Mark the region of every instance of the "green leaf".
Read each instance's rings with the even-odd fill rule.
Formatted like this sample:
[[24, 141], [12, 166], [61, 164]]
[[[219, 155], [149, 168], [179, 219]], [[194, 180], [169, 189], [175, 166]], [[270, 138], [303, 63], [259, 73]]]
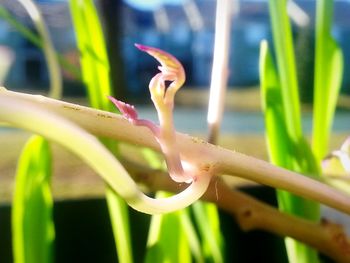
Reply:
[[205, 262], [218, 262], [216, 263], [224, 262], [222, 250], [223, 244], [223, 240], [220, 228], [219, 218], [217, 208], [215, 205], [207, 203], [200, 202], [196, 202], [192, 207], [194, 213], [194, 217], [197, 224], [199, 233], [202, 241], [202, 248], [205, 259]]
[[269, 7], [274, 43], [276, 53], [278, 73], [280, 81], [284, 112], [286, 118], [285, 121], [287, 130], [292, 139], [296, 141], [302, 136], [302, 129], [300, 111], [300, 107], [298, 87], [298, 82], [296, 73], [296, 69], [294, 53], [294, 48], [292, 38], [292, 33], [289, 18], [287, 14], [287, 7], [286, 9], [287, 1], [285, 0], [269, 0]]
[[82, 69], [83, 80], [87, 87], [90, 101], [92, 107], [105, 110], [111, 110], [112, 108], [107, 96], [111, 94], [109, 71], [109, 63], [101, 24], [99, 20], [97, 12], [92, 0], [69, 0], [70, 8], [73, 20], [73, 23], [76, 34], [78, 48], [80, 53], [80, 58]]
[[282, 98], [280, 82], [268, 47], [268, 43], [266, 41], [262, 41], [260, 51], [260, 83], [262, 104], [265, 120], [265, 125], [266, 137], [270, 159], [274, 163], [286, 168], [292, 166], [292, 160], [290, 154], [290, 149], [291, 147], [290, 142], [292, 141], [288, 134], [287, 128], [284, 119], [285, 117]]
[[[0, 18], [4, 19], [25, 38], [31, 42], [31, 43], [40, 48], [43, 48], [43, 43], [40, 37], [35, 33], [27, 27], [27, 26], [16, 20], [16, 18], [9, 12], [4, 7], [0, 6]], [[66, 58], [59, 54], [57, 54], [57, 58], [62, 67], [70, 73], [75, 79], [80, 80], [81, 76], [80, 70], [74, 65], [69, 62]]]
[[[76, 33], [77, 43], [80, 54], [80, 59], [82, 70], [82, 77], [85, 84], [87, 86], [90, 105], [95, 108], [110, 111], [112, 110], [112, 105], [106, 96], [112, 95], [110, 84], [109, 67], [109, 63], [101, 24], [99, 20], [97, 11], [92, 0], [70, 0], [70, 10], [72, 15], [74, 28]], [[106, 197], [110, 215], [118, 256], [119, 262], [124, 263], [128, 263], [133, 262], [130, 235], [130, 231], [128, 211], [128, 206], [112, 189], [106, 188]], [[114, 154], [117, 154], [117, 143], [111, 140], [104, 139], [103, 142]]]
[[27, 143], [22, 152], [20, 159], [18, 163], [13, 203], [12, 216], [13, 245], [14, 259], [16, 263], [44, 263], [53, 261], [53, 246], [55, 235], [54, 226], [52, 217], [53, 201], [50, 188], [51, 172], [51, 154], [48, 142], [41, 137], [37, 136], [33, 136]]
[[[290, 134], [288, 127], [288, 118], [292, 117], [286, 113], [290, 108], [287, 104], [287, 98], [283, 99], [283, 94], [282, 89], [288, 87], [282, 85], [268, 48], [267, 42], [263, 41], [261, 45], [260, 60], [260, 77], [263, 109], [265, 117], [265, 123], [267, 144], [271, 161], [275, 164], [289, 169], [306, 172], [315, 166], [313, 157], [309, 147], [301, 135], [298, 139]], [[277, 195], [279, 209], [285, 212], [314, 220], [318, 220], [319, 216], [319, 205], [315, 203], [308, 201], [284, 191], [278, 190]], [[318, 262], [317, 255], [317, 251], [308, 247], [303, 244], [289, 238], [287, 238], [286, 243], [289, 260], [291, 262]]]
[[179, 212], [179, 216], [181, 221], [181, 225], [186, 235], [191, 252], [195, 262], [199, 263], [203, 263], [205, 262], [202, 251], [201, 250], [201, 244], [194, 225], [192, 221], [190, 216], [189, 209], [184, 209], [180, 211]]
[[118, 262], [129, 262], [129, 263], [133, 262], [132, 250], [131, 249], [130, 231], [129, 220], [128, 207], [125, 203], [125, 201], [118, 196], [111, 188], [107, 187], [106, 192], [106, 197], [109, 210], [112, 227], [118, 253], [118, 257], [124, 259]]
[[343, 71], [343, 55], [341, 50], [331, 35], [331, 31], [333, 16], [333, 0], [317, 0], [316, 25], [315, 77], [314, 96], [313, 140], [313, 149], [318, 161], [321, 161], [326, 155], [328, 151], [329, 139], [337, 100], [340, 90]]

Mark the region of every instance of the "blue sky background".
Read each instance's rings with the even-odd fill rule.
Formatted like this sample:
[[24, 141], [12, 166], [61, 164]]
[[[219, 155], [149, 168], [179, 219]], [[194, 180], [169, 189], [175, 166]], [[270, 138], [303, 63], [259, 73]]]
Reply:
[[179, 4], [185, 1], [186, 0], [146, 0], [148, 1], [142, 0], [125, 0], [123, 1], [136, 8], [146, 10], [152, 10], [156, 8], [162, 4]]

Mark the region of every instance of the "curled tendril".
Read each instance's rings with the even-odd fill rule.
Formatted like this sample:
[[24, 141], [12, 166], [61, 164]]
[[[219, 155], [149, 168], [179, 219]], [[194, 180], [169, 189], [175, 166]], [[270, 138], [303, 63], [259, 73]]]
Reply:
[[[183, 67], [179, 61], [175, 57], [168, 53], [162, 50], [156, 48], [138, 44], [134, 45], [140, 50], [147, 53], [152, 56], [162, 65], [157, 68], [161, 71], [151, 79], [149, 86], [152, 100], [157, 110], [159, 115], [160, 112], [165, 112], [172, 109], [174, 104], [174, 97], [176, 92], [181, 88], [185, 81], [185, 73]], [[171, 82], [167, 87], [166, 82]], [[160, 120], [161, 123], [161, 117]]]
[[[188, 183], [197, 181], [197, 176], [196, 176], [193, 168], [189, 169], [184, 169], [176, 141], [176, 135], [173, 123], [173, 114], [174, 98], [175, 94], [184, 83], [185, 81], [185, 72], [180, 62], [172, 55], [162, 50], [152, 47], [136, 44], [135, 45], [138, 49], [147, 53], [152, 56], [162, 65], [157, 68], [161, 71], [151, 79], [149, 86], [151, 97], [157, 111], [159, 120], [159, 127], [153, 123], [147, 120], [138, 119], [138, 115], [134, 106], [122, 102], [110, 97], [111, 100], [122, 113], [124, 117], [134, 124], [148, 127], [152, 131], [158, 142], [162, 150], [167, 166], [169, 174], [173, 180], [180, 183], [184, 182]], [[166, 82], [171, 82], [167, 87]]]

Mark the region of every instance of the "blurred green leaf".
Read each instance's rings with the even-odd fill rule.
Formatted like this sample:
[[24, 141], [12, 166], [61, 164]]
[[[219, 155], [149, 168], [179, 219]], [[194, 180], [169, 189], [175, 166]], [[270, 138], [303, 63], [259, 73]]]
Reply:
[[278, 74], [280, 80], [282, 103], [284, 110], [286, 127], [289, 135], [293, 140], [297, 141], [302, 135], [302, 129], [300, 113], [300, 106], [298, 88], [298, 84], [294, 54], [294, 48], [292, 38], [292, 33], [289, 18], [287, 14], [287, 0], [269, 0], [269, 6], [271, 23], [272, 27], [274, 44], [276, 53]]
[[106, 197], [113, 231], [117, 248], [118, 257], [124, 259], [118, 262], [133, 262], [133, 255], [132, 257], [130, 230], [129, 221], [128, 206], [126, 205], [124, 200], [117, 196], [117, 195], [111, 188], [107, 187], [106, 192]]
[[328, 151], [329, 140], [336, 104], [340, 90], [343, 71], [343, 55], [341, 50], [331, 35], [333, 15], [333, 6], [334, 4], [332, 0], [319, 0], [316, 5], [317, 9], [316, 16], [316, 41], [315, 64], [314, 107], [313, 130], [313, 150], [319, 162], [325, 157]]
[[40, 136], [33, 136], [27, 143], [22, 152], [20, 159], [18, 163], [12, 213], [13, 248], [14, 254], [14, 259], [16, 263], [45, 263], [53, 261], [53, 246], [55, 235], [54, 226], [52, 217], [53, 201], [50, 188], [51, 172], [51, 154], [48, 142]]
[[[265, 117], [265, 122], [266, 136], [270, 159], [274, 164], [288, 169], [305, 172], [308, 172], [315, 167], [314, 159], [308, 145], [304, 139], [301, 131], [293, 131], [298, 125], [293, 125], [294, 122], [299, 123], [301, 118], [299, 114], [294, 116], [286, 113], [294, 109], [290, 104], [289, 98], [287, 94], [298, 94], [295, 92], [283, 92], [283, 89], [297, 88], [295, 85], [281, 85], [281, 79], [276, 69], [266, 41], [261, 44], [260, 61], [260, 77], [263, 109]], [[319, 216], [319, 204], [308, 201], [284, 191], [278, 190], [277, 193], [278, 204], [280, 209], [285, 212], [314, 220], [318, 220]], [[303, 244], [288, 238], [287, 237], [286, 243], [289, 260], [291, 262], [318, 262], [317, 251], [308, 247]], [[291, 66], [287, 61], [285, 67]], [[294, 121], [287, 120], [293, 117]], [[288, 130], [288, 124], [291, 125]]]
[[214, 204], [205, 203], [201, 202], [196, 202], [192, 207], [194, 213], [194, 217], [197, 224], [199, 233], [202, 241], [202, 248], [205, 259], [205, 262], [215, 262], [217, 263], [224, 262], [222, 250], [223, 244], [223, 240], [222, 235], [220, 229], [220, 225], [217, 208]]
[[[85, 84], [87, 86], [90, 105], [94, 108], [100, 109], [108, 111], [112, 111], [113, 107], [107, 97], [108, 95], [112, 95], [110, 84], [109, 69], [109, 63], [101, 24], [99, 20], [97, 11], [92, 0], [69, 0], [70, 8], [73, 20], [73, 23], [76, 35], [78, 48], [80, 53], [80, 59], [82, 70], [82, 77]], [[107, 185], [106, 193], [106, 197], [109, 210], [112, 227], [116, 244], [119, 262], [124, 263], [128, 263], [133, 262], [130, 233], [128, 207], [125, 202], [111, 189]], [[103, 142], [114, 154], [118, 154], [117, 142], [103, 138]]]
[[111, 95], [111, 91], [109, 73], [109, 63], [101, 24], [99, 20], [97, 12], [92, 0], [69, 0], [70, 8], [73, 20], [73, 23], [77, 39], [77, 43], [80, 54], [80, 58], [82, 70], [82, 78], [87, 87], [90, 101], [92, 107], [105, 110], [112, 110], [112, 105], [106, 96]]
[[[0, 6], [0, 17], [5, 20], [14, 28], [24, 37], [31, 42], [31, 43], [40, 48], [43, 48], [43, 44], [41, 38], [35, 33], [27, 27], [27, 26], [16, 20], [16, 18], [9, 12], [4, 7]], [[66, 58], [59, 54], [57, 54], [57, 57], [61, 66], [71, 74], [75, 79], [80, 80], [81, 76], [80, 70], [75, 66], [70, 63], [70, 62], [66, 60]]]
[[202, 251], [201, 250], [201, 243], [198, 236], [194, 225], [192, 221], [190, 216], [189, 209], [184, 209], [180, 211], [179, 210], [179, 215], [181, 222], [182, 227], [185, 234], [187, 238], [190, 249], [195, 262], [200, 263], [201, 263], [205, 262]]
[[284, 119], [285, 117], [282, 99], [281, 89], [279, 80], [268, 46], [268, 42], [264, 41], [261, 43], [260, 54], [260, 81], [262, 104], [265, 120], [265, 127], [266, 137], [270, 159], [273, 163], [278, 164], [283, 167], [290, 167], [292, 163], [290, 152], [291, 145], [290, 144], [291, 140], [288, 134]]

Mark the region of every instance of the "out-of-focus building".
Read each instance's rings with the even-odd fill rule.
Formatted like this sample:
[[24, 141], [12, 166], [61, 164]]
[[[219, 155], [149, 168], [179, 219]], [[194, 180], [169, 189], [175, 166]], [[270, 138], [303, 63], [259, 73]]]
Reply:
[[[147, 88], [149, 80], [157, 70], [156, 61], [135, 49], [133, 43], [140, 43], [161, 48], [175, 55], [184, 65], [187, 75], [187, 85], [196, 88], [208, 87], [210, 80], [214, 38], [216, 0], [174, 0], [142, 1], [143, 7], [128, 3], [136, 1], [126, 0], [119, 5], [116, 15], [120, 17], [122, 31], [120, 37], [120, 43], [123, 60], [125, 78], [129, 96], [142, 96]], [[272, 38], [268, 10], [267, 0], [240, 0], [234, 5], [231, 34], [231, 44], [229, 82], [230, 88], [257, 86], [259, 82], [258, 68], [259, 50], [260, 41], [266, 39], [271, 43]], [[6, 80], [8, 86], [15, 88], [40, 88], [48, 86], [48, 77], [45, 60], [41, 51], [28, 40], [24, 38], [4, 20], [0, 18], [0, 45], [5, 45], [13, 49], [16, 56], [15, 61]], [[299, 79], [302, 86], [312, 86], [313, 58], [314, 34], [315, 0], [295, 0], [294, 2], [302, 11], [302, 16], [295, 10], [291, 13], [297, 58], [300, 75]], [[75, 39], [67, 0], [36, 1], [40, 8], [48, 24], [56, 49], [70, 60], [77, 63], [77, 54], [75, 44]], [[335, 0], [335, 10], [333, 35], [344, 50], [345, 68], [343, 87], [343, 91], [350, 93], [350, 65], [345, 62], [350, 61], [350, 49], [348, 44], [350, 40], [350, 21], [348, 17], [350, 10], [350, 1], [344, 0]], [[24, 9], [15, 0], [0, 0], [3, 7], [10, 11], [18, 20], [29, 28], [34, 27]], [[305, 16], [308, 20], [306, 25], [299, 22], [305, 20]], [[97, 7], [100, 1], [96, 0]], [[308, 60], [303, 59], [308, 56]]]

